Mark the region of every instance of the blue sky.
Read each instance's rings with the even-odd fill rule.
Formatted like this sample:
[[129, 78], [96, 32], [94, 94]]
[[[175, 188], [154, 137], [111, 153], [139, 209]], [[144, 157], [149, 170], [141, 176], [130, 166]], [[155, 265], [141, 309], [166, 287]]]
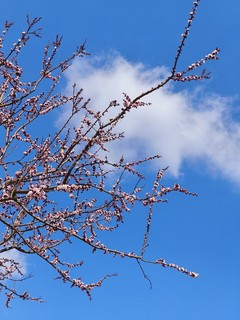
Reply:
[[[137, 112], [128, 118], [121, 128], [126, 132], [126, 142], [121, 147], [129, 158], [142, 154], [160, 153], [164, 158], [155, 166], [147, 169], [150, 180], [158, 166], [170, 165], [169, 172], [163, 183], [167, 185], [175, 181], [200, 195], [196, 198], [173, 194], [169, 198], [169, 204], [160, 206], [154, 217], [149, 254], [152, 258], [160, 257], [200, 273], [199, 279], [192, 279], [175, 271], [147, 265], [145, 269], [153, 284], [152, 291], [142, 276], [137, 264], [131, 261], [116, 259], [99, 255], [93, 256], [87, 252], [79, 252], [77, 246], [70, 249], [72, 254], [88, 256], [88, 263], [82, 274], [91, 282], [106, 273], [119, 273], [118, 277], [106, 280], [102, 288], [94, 290], [92, 303], [84, 294], [54, 281], [52, 271], [35, 259], [26, 261], [26, 268], [36, 275], [29, 283], [29, 287], [35, 295], [40, 294], [47, 302], [42, 304], [14, 301], [12, 309], [4, 310], [1, 303], [0, 318], [17, 320], [46, 319], [84, 318], [93, 319], [142, 319], [162, 318], [174, 320], [227, 319], [236, 320], [240, 318], [239, 298], [240, 278], [239, 272], [240, 252], [239, 217], [240, 173], [239, 72], [240, 68], [238, 32], [240, 28], [238, 0], [220, 2], [216, 0], [206, 1], [202, 0], [184, 52], [180, 61], [180, 69], [203, 57], [217, 47], [221, 49], [220, 60], [206, 65], [207, 70], [212, 72], [212, 79], [199, 83], [173, 85], [147, 99], [153, 104], [145, 111]], [[87, 39], [87, 49], [92, 55], [82, 61], [77, 61], [64, 79], [63, 90], [68, 91], [72, 81], [83, 87], [86, 97], [90, 96], [94, 107], [103, 107], [112, 97], [121, 100], [123, 90], [133, 95], [154, 83], [171, 68], [179, 40], [192, 5], [191, 1], [164, 0], [134, 1], [87, 0], [51, 1], [10, 0], [1, 4], [1, 25], [6, 19], [16, 21], [16, 30], [22, 30], [26, 14], [42, 17], [42, 45], [53, 39], [56, 33], [63, 35], [62, 55], [72, 54], [75, 47]], [[110, 240], [118, 247], [137, 246], [145, 226], [141, 224], [143, 212], [137, 207], [121, 230]], [[30, 74], [41, 58], [38, 48], [27, 62], [31, 66]], [[113, 158], [120, 155], [113, 149]]]

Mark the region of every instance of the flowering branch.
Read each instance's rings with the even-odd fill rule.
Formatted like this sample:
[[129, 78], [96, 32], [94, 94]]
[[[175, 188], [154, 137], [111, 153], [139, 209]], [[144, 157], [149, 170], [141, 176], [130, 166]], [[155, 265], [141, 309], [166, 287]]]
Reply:
[[[72, 55], [59, 63], [55, 63], [57, 54], [62, 45], [62, 38], [57, 36], [55, 40], [45, 47], [42, 63], [42, 69], [35, 81], [23, 82], [23, 71], [19, 64], [18, 57], [32, 37], [40, 37], [39, 18], [31, 20], [27, 16], [27, 27], [8, 53], [2, 50], [6, 34], [13, 24], [6, 22], [4, 31], [0, 39], [0, 75], [1, 79], [0, 90], [0, 203], [1, 207], [0, 218], [1, 235], [0, 240], [0, 290], [6, 294], [6, 306], [9, 306], [12, 298], [16, 297], [26, 300], [43, 301], [39, 298], [32, 298], [28, 292], [21, 293], [16, 290], [15, 283], [26, 279], [16, 259], [8, 259], [5, 254], [15, 249], [22, 254], [37, 256], [56, 271], [58, 279], [82, 290], [91, 298], [91, 289], [101, 286], [104, 280], [114, 275], [106, 275], [92, 284], [87, 284], [79, 277], [73, 277], [71, 271], [80, 269], [84, 261], [70, 262], [68, 256], [66, 263], [61, 249], [63, 244], [73, 241], [105, 254], [133, 259], [137, 262], [145, 278], [151, 282], [144, 270], [142, 265], [147, 263], [171, 268], [195, 278], [199, 275], [175, 264], [167, 262], [162, 258], [150, 260], [146, 258], [152, 219], [156, 206], [167, 201], [166, 196], [172, 192], [179, 192], [193, 196], [197, 196], [176, 184], [171, 187], [166, 187], [161, 183], [167, 168], [160, 170], [157, 174], [150, 191], [146, 192], [139, 182], [145, 179], [141, 169], [144, 164], [161, 157], [158, 155], [126, 163], [123, 157], [114, 162], [108, 157], [108, 143], [122, 139], [122, 134], [115, 131], [118, 125], [133, 108], [141, 108], [146, 105], [142, 98], [163, 87], [170, 81], [186, 81], [199, 80], [210, 77], [203, 69], [201, 74], [190, 75], [207, 61], [218, 59], [219, 48], [215, 50], [204, 58], [190, 65], [183, 71], [177, 71], [179, 59], [181, 55], [199, 4], [199, 0], [193, 2], [193, 8], [191, 12], [169, 76], [163, 81], [132, 99], [125, 93], [122, 105], [113, 100], [103, 111], [95, 111], [89, 108], [89, 100], [84, 101], [81, 90], [77, 90], [74, 84], [71, 96], [59, 94], [57, 87], [62, 75], [69, 68], [74, 58], [86, 56], [85, 43], [76, 49]], [[102, 242], [102, 234], [119, 228], [126, 216], [137, 204], [147, 210], [146, 225], [140, 253], [126, 252], [112, 248]], [[49, 128], [49, 133], [42, 132], [36, 133], [32, 128], [47, 123], [45, 119], [56, 110], [70, 108], [69, 116], [56, 132]], [[72, 127], [71, 122], [77, 117], [81, 119], [78, 127]], [[117, 112], [110, 120], [107, 115], [113, 109]]]

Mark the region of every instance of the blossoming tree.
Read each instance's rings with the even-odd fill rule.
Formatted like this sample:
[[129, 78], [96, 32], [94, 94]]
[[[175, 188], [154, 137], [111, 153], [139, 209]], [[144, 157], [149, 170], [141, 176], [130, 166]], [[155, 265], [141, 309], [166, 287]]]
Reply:
[[[150, 263], [175, 269], [194, 278], [199, 275], [157, 256], [155, 260], [148, 260], [146, 256], [151, 220], [154, 207], [166, 201], [166, 195], [171, 192], [181, 192], [188, 195], [196, 195], [175, 184], [169, 187], [163, 187], [161, 180], [167, 167], [158, 171], [151, 190], [145, 190], [140, 183], [142, 178], [141, 167], [158, 156], [126, 162], [123, 155], [117, 162], [112, 161], [107, 152], [109, 142], [113, 143], [123, 137], [117, 131], [118, 125], [133, 109], [144, 108], [145, 104], [142, 99], [165, 86], [170, 80], [183, 82], [208, 78], [209, 74], [204, 69], [199, 73], [192, 73], [207, 61], [216, 59], [220, 49], [216, 49], [202, 59], [190, 65], [183, 71], [178, 71], [178, 62], [198, 7], [200, 0], [196, 0], [193, 4], [171, 71], [168, 77], [156, 86], [132, 98], [125, 94], [122, 102], [113, 101], [102, 111], [92, 110], [82, 96], [82, 91], [73, 86], [72, 96], [67, 96], [59, 93], [58, 85], [63, 73], [68, 69], [74, 59], [78, 57], [83, 58], [87, 54], [84, 43], [69, 57], [63, 61], [56, 62], [56, 55], [60, 48], [62, 39], [58, 36], [50, 45], [46, 46], [39, 75], [34, 81], [26, 82], [23, 78], [23, 71], [19, 61], [24, 48], [32, 37], [40, 37], [39, 18], [31, 20], [27, 16], [27, 28], [8, 52], [4, 48], [3, 44], [10, 28], [14, 24], [6, 22], [0, 41], [0, 182], [0, 292], [6, 296], [6, 307], [10, 304], [11, 298], [18, 297], [24, 300], [42, 300], [32, 297], [28, 291], [19, 292], [16, 282], [26, 278], [21, 269], [20, 261], [6, 254], [16, 249], [21, 255], [36, 256], [54, 269], [58, 278], [86, 292], [91, 299], [91, 289], [102, 285], [103, 281], [111, 275], [106, 275], [95, 283], [88, 284], [80, 277], [71, 276], [73, 268], [81, 275], [81, 257], [76, 256], [79, 262], [66, 261], [62, 259], [61, 250], [64, 243], [71, 247], [71, 240], [77, 241], [80, 245], [92, 247], [93, 252], [97, 251], [136, 260], [146, 278], [143, 263]], [[120, 226], [125, 217], [125, 213], [132, 211], [138, 203], [147, 211], [146, 225], [140, 252], [125, 252], [105, 245], [101, 239], [102, 233], [112, 231]], [[52, 130], [45, 128], [36, 132], [35, 128], [54, 112], [62, 108], [69, 109], [69, 116], [53, 135]], [[79, 127], [72, 127], [71, 122], [76, 116], [79, 120]], [[126, 175], [132, 183], [131, 189], [124, 181]], [[111, 174], [111, 186], [108, 180]]]

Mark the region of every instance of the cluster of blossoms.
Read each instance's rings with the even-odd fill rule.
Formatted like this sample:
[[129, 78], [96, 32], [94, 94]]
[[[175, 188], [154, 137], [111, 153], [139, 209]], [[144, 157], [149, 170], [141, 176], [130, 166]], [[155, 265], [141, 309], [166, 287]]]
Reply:
[[[186, 73], [201, 66], [206, 60], [216, 59], [219, 50], [217, 49], [200, 61], [192, 65], [182, 72], [176, 72], [178, 60], [196, 12], [199, 1], [195, 1], [188, 23], [176, 56], [171, 74], [164, 81], [133, 99], [126, 94], [121, 105], [116, 101], [111, 101], [104, 111], [95, 111], [89, 108], [89, 101], [82, 98], [82, 90], [78, 90], [74, 84], [71, 97], [56, 93], [58, 84], [62, 74], [68, 68], [75, 57], [82, 57], [87, 54], [83, 44], [68, 58], [55, 65], [55, 57], [61, 45], [62, 39], [57, 36], [55, 41], [44, 49], [43, 66], [36, 80], [29, 82], [22, 81], [22, 70], [17, 59], [32, 36], [39, 37], [38, 18], [31, 21], [27, 17], [27, 28], [9, 52], [0, 51], [0, 74], [1, 78], [0, 91], [0, 169], [1, 173], [0, 184], [0, 227], [1, 231], [0, 244], [0, 291], [5, 293], [7, 307], [13, 297], [18, 297], [24, 300], [40, 300], [29, 295], [27, 291], [23, 293], [18, 292], [15, 285], [17, 272], [19, 279], [24, 279], [17, 261], [4, 258], [4, 253], [14, 249], [26, 255], [36, 255], [55, 269], [58, 278], [85, 292], [91, 298], [91, 289], [101, 286], [104, 280], [113, 275], [107, 275], [94, 283], [86, 284], [80, 277], [76, 278], [72, 276], [71, 270], [78, 270], [84, 262], [71, 263], [61, 255], [61, 244], [75, 240], [80, 244], [90, 246], [93, 252], [99, 251], [123, 258], [136, 259], [145, 277], [141, 263], [150, 263], [172, 268], [195, 278], [198, 274], [172, 263], [167, 263], [164, 259], [150, 260], [145, 258], [148, 244], [154, 206], [167, 201], [166, 195], [171, 192], [179, 192], [189, 195], [197, 195], [175, 184], [171, 187], [164, 187], [161, 182], [167, 168], [158, 171], [150, 191], [145, 192], [140, 184], [143, 177], [141, 170], [142, 166], [151, 161], [160, 157], [159, 155], [131, 162], [125, 162], [124, 157], [114, 162], [109, 159], [107, 150], [108, 144], [122, 138], [122, 134], [115, 131], [117, 126], [133, 108], [140, 108], [146, 105], [141, 99], [164, 86], [169, 80], [185, 81], [206, 78], [205, 74], [198, 76], [187, 78]], [[122, 251], [105, 245], [100, 238], [103, 232], [113, 231], [121, 225], [126, 216], [137, 204], [144, 207], [147, 212], [146, 224], [140, 253]], [[69, 116], [56, 133], [49, 127], [49, 133], [42, 132], [40, 136], [36, 136], [33, 126], [41, 125], [48, 115], [61, 107], [70, 108]], [[4, 37], [13, 24], [6, 23], [4, 32], [0, 38], [0, 48], [3, 48]], [[79, 127], [71, 127], [71, 121], [77, 116], [80, 121]], [[108, 118], [108, 111], [114, 109], [116, 113], [112, 118]], [[49, 88], [47, 92], [41, 89], [43, 84]], [[131, 188], [125, 180], [134, 182]]]
[[207, 74], [205, 69], [203, 69], [201, 74], [199, 75], [200, 74], [187, 75], [189, 72], [200, 67], [201, 66], [206, 63], [207, 60], [218, 60], [218, 53], [221, 51], [219, 50], [221, 49], [217, 48], [211, 53], [206, 55], [205, 58], [203, 58], [188, 66], [187, 69], [181, 72], [176, 72], [174, 76], [174, 80], [177, 81], [181, 81], [181, 82], [197, 80], [208, 79], [210, 78], [210, 74], [208, 72]]

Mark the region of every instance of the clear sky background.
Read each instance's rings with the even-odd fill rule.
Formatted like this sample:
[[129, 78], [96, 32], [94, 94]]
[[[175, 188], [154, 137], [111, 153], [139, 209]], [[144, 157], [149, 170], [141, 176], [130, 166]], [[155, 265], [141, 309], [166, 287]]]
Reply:
[[[148, 169], [148, 174], [151, 181], [157, 168], [169, 164], [169, 172], [164, 181], [165, 186], [175, 181], [200, 195], [196, 198], [175, 194], [169, 195], [169, 204], [159, 207], [154, 217], [149, 255], [152, 259], [161, 257], [201, 274], [198, 279], [193, 279], [175, 271], [155, 266], [146, 266], [145, 270], [153, 284], [152, 291], [134, 261], [115, 259], [97, 254], [93, 256], [86, 251], [82, 252], [76, 247], [70, 248], [72, 254], [87, 258], [83, 276], [86, 281], [94, 281], [106, 273], [119, 273], [118, 277], [107, 280], [102, 287], [93, 291], [93, 302], [77, 290], [53, 280], [54, 274], [37, 260], [28, 258], [25, 262], [27, 269], [36, 275], [29, 283], [29, 290], [47, 301], [43, 304], [13, 301], [11, 309], [5, 311], [2, 300], [0, 306], [0, 319], [22, 320], [55, 319], [166, 319], [177, 320], [227, 319], [240, 320], [240, 277], [239, 273], [240, 253], [240, 212], [239, 208], [240, 190], [240, 111], [239, 90], [240, 52], [239, 32], [240, 28], [239, 9], [239, 0], [221, 1], [202, 1], [179, 65], [180, 71], [217, 47], [221, 49], [219, 61], [210, 63], [205, 66], [212, 74], [211, 79], [200, 82], [173, 85], [146, 99], [153, 104], [142, 111], [132, 113], [120, 129], [126, 131], [126, 139], [121, 148], [129, 158], [139, 155], [160, 153], [163, 157], [156, 166]], [[40, 47], [54, 38], [57, 33], [63, 36], [62, 56], [70, 55], [76, 46], [87, 40], [87, 50], [92, 56], [75, 63], [63, 81], [62, 90], [67, 92], [73, 82], [84, 88], [84, 95], [92, 98], [93, 107], [102, 108], [112, 99], [122, 100], [122, 91], [134, 96], [155, 83], [172, 67], [177, 47], [192, 5], [192, 0], [162, 0], [136, 1], [88, 0], [50, 1], [10, 0], [1, 2], [1, 26], [6, 19], [16, 21], [15, 32], [23, 30], [26, 15], [42, 17], [43, 38], [32, 52], [25, 61], [29, 74], [34, 73], [41, 60]], [[137, 248], [144, 228], [141, 209], [137, 208], [124, 224], [122, 231], [118, 231], [111, 241], [118, 248]], [[120, 155], [113, 149], [113, 158]]]

